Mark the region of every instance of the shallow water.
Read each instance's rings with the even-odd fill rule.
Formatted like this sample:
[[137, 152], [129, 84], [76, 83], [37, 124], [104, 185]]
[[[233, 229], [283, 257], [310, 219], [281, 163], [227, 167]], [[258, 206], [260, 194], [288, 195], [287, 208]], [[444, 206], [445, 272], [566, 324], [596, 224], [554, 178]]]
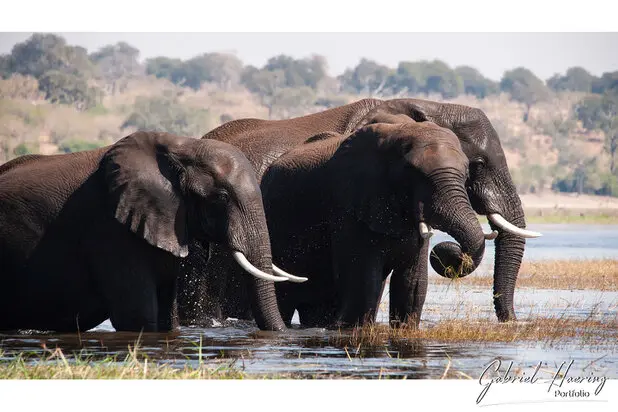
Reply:
[[[379, 377], [440, 378], [449, 364], [449, 377], [477, 379], [491, 361], [498, 358], [505, 364], [512, 360], [516, 369], [527, 370], [542, 362], [544, 373], [555, 372], [562, 362], [574, 361], [570, 374], [605, 376], [618, 379], [618, 345], [616, 341], [583, 345], [579, 339], [565, 339], [559, 342], [544, 342], [446, 343], [417, 339], [370, 350], [334, 345], [334, 339], [350, 332], [319, 329], [301, 329], [297, 327], [283, 334], [258, 331], [252, 323], [229, 320], [224, 326], [212, 328], [183, 328], [170, 334], [155, 334], [115, 333], [108, 320], [88, 333], [64, 335], [0, 335], [0, 348], [4, 353], [0, 361], [9, 360], [21, 352], [45, 354], [45, 348], [60, 347], [71, 362], [78, 353], [100, 359], [115, 355], [120, 362], [128, 353], [128, 347], [140, 338], [140, 353], [159, 363], [167, 363], [176, 367], [197, 366], [200, 360], [208, 366], [228, 366], [239, 369], [249, 374], [284, 373], [297, 377], [338, 375], [375, 378]], [[544, 238], [528, 240], [525, 260], [568, 259], [618, 258], [618, 226], [529, 225], [529, 229], [542, 231]], [[577, 319], [613, 320], [618, 314], [618, 292], [587, 290], [555, 290], [518, 288], [514, 298], [518, 318], [524, 320], [530, 316], [554, 318], [562, 316]], [[426, 328], [446, 319], [495, 320], [489, 288], [465, 286], [465, 282], [446, 285], [431, 282], [439, 276], [432, 272], [421, 324]], [[480, 276], [490, 274], [493, 257], [493, 243], [489, 242], [483, 265], [479, 268]], [[388, 289], [376, 320], [384, 323], [388, 318]], [[436, 243], [448, 237], [439, 231], [431, 240]]]
[[[390, 344], [386, 347], [368, 350], [352, 347], [344, 348], [333, 343], [333, 339], [350, 332], [319, 329], [293, 329], [284, 334], [258, 331], [251, 323], [229, 321], [229, 325], [215, 328], [182, 328], [175, 333], [157, 334], [115, 333], [108, 321], [90, 332], [79, 335], [42, 335], [0, 336], [4, 357], [0, 360], [8, 360], [21, 351], [44, 354], [43, 345], [52, 349], [58, 346], [67, 354], [90, 355], [98, 359], [116, 355], [120, 361], [128, 354], [129, 345], [134, 346], [136, 340], [140, 338], [140, 353], [147, 355], [150, 360], [179, 367], [199, 365], [201, 351], [202, 362], [211, 367], [222, 366], [236, 368], [250, 374], [283, 373], [296, 377], [331, 375], [373, 378], [381, 377], [440, 378], [451, 360], [449, 377], [477, 378], [492, 360], [501, 359], [504, 365], [512, 360], [519, 369], [534, 368], [539, 362], [543, 362], [543, 370], [554, 370], [563, 362], [575, 361], [571, 370], [572, 374], [593, 372], [598, 376], [618, 378], [618, 347], [615, 342], [582, 346], [578, 339], [567, 339], [559, 342], [475, 343], [448, 343], [411, 339], [405, 344]], [[618, 305], [618, 292], [536, 290], [522, 289], [517, 294], [516, 305], [520, 319], [526, 319], [529, 315], [555, 317], [563, 315], [584, 320], [592, 314], [598, 320], [615, 318]], [[446, 318], [487, 319], [494, 319], [489, 289], [462, 286], [430, 285], [423, 318], [424, 328]], [[388, 317], [383, 304], [378, 320], [384, 321]]]
[[[527, 228], [531, 230], [541, 232], [544, 236], [533, 239], [527, 239], [524, 257], [524, 261], [557, 260], [614, 259], [618, 259], [618, 225], [588, 225], [566, 224], [528, 224]], [[481, 273], [493, 270], [493, 263], [495, 252], [494, 242], [486, 242], [485, 253], [481, 264], [475, 273]], [[436, 230], [434, 235], [431, 239], [431, 246], [445, 240], [453, 240], [449, 235]], [[489, 233], [490, 229], [488, 224], [482, 224], [485, 233]]]

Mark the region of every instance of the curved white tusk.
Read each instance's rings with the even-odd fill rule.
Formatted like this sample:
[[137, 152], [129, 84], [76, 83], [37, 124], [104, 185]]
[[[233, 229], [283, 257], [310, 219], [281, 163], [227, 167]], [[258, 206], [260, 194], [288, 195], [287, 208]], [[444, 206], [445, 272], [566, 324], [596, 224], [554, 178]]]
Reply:
[[233, 253], [233, 257], [242, 268], [250, 274], [258, 278], [269, 281], [278, 282], [286, 281], [289, 279], [285, 278], [271, 275], [264, 272], [260, 270], [253, 266], [241, 252], [235, 251]]
[[499, 232], [495, 230], [494, 230], [490, 233], [484, 234], [485, 241], [486, 240], [493, 240], [498, 236]]
[[509, 222], [503, 217], [499, 213], [488, 214], [488, 219], [497, 226], [507, 232], [526, 238], [534, 238], [542, 236], [541, 233], [519, 228]]
[[423, 239], [430, 239], [433, 234], [431, 227], [424, 222], [420, 222], [419, 224], [419, 228], [420, 234]]
[[272, 264], [273, 271], [276, 275], [289, 279], [290, 282], [297, 283], [301, 283], [305, 282], [309, 279], [305, 277], [298, 277], [290, 274], [277, 267], [276, 265]]

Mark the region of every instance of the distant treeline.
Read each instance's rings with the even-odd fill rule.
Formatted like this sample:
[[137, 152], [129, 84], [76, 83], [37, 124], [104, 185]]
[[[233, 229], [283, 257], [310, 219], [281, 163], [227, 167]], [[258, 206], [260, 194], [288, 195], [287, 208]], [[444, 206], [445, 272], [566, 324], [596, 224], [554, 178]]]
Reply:
[[[102, 143], [104, 133], [114, 138], [126, 128], [155, 128], [177, 133], [198, 134], [208, 131], [203, 129], [235, 117], [225, 113], [212, 121], [213, 107], [201, 107], [185, 97], [208, 86], [215, 87], [219, 94], [231, 96], [241, 90], [248, 91], [273, 119], [348, 103], [350, 96], [401, 97], [425, 95], [442, 100], [451, 100], [463, 96], [473, 96], [482, 103], [506, 94], [523, 108], [522, 120], [531, 130], [548, 135], [553, 139], [552, 149], [558, 153], [557, 164], [567, 167], [559, 173], [545, 165], [545, 180], [524, 190], [540, 190], [546, 186], [556, 190], [618, 195], [618, 173], [616, 165], [618, 146], [618, 71], [603, 73], [599, 78], [578, 66], [543, 81], [527, 68], [519, 67], [506, 71], [499, 82], [492, 81], [470, 66], [450, 67], [442, 61], [401, 61], [393, 68], [365, 58], [336, 78], [328, 75], [328, 62], [323, 56], [315, 55], [299, 59], [284, 55], [274, 56], [262, 67], [247, 66], [236, 56], [223, 53], [206, 53], [184, 60], [160, 56], [140, 62], [138, 49], [124, 42], [106, 46], [92, 52], [78, 46], [68, 45], [63, 37], [51, 34], [35, 34], [27, 40], [14, 46], [10, 54], [0, 55], [1, 98], [14, 100], [43, 99], [52, 104], [67, 105], [80, 112], [123, 115], [120, 124], [97, 136]], [[150, 77], [168, 81], [179, 89], [146, 97], [142, 96], [122, 104], [103, 103], [106, 97], [127, 94], [132, 81]], [[572, 145], [576, 128], [602, 132], [602, 159], [590, 158], [578, 159], [579, 152]], [[569, 115], [557, 121], [529, 121], [532, 109], [563, 98], [569, 93], [578, 96], [568, 108]], [[13, 123], [37, 124], [31, 112], [13, 105], [4, 106], [13, 116]], [[504, 139], [512, 150], [525, 155], [523, 140], [529, 138], [520, 131], [509, 137], [506, 127]], [[69, 151], [93, 146], [77, 143], [51, 129], [55, 143]], [[19, 146], [4, 144], [5, 158], [33, 151], [25, 140]], [[0, 139], [17, 136], [19, 127], [0, 129]]]

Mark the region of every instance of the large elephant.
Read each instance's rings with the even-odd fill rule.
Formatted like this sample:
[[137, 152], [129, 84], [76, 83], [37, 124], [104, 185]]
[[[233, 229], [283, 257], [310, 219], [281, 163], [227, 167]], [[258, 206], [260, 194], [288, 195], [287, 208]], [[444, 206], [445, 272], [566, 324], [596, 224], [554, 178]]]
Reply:
[[187, 255], [189, 242], [199, 242], [206, 251], [210, 242], [215, 242], [230, 250], [244, 269], [256, 277], [255, 295], [253, 299], [254, 315], [261, 327], [268, 329], [283, 329], [284, 325], [276, 304], [273, 282], [286, 279], [272, 274], [271, 250], [260, 190], [251, 166], [240, 150], [226, 143], [175, 136], [167, 133], [136, 132], [108, 147], [86, 152], [50, 156], [29, 155], [0, 166], [0, 330], [29, 329], [64, 331], [88, 330], [109, 317], [116, 330], [168, 331], [175, 326], [174, 303], [180, 263]]
[[[390, 100], [364, 99], [354, 103], [306, 116], [283, 120], [240, 119], [226, 123], [204, 135], [202, 139], [213, 139], [227, 142], [240, 148], [252, 164], [259, 180], [270, 165], [282, 154], [302, 144], [311, 137], [323, 133], [349, 134], [368, 124], [381, 115], [402, 115], [418, 122], [428, 121], [453, 131], [459, 139], [461, 146], [469, 161], [469, 176], [465, 186], [475, 212], [489, 217], [491, 227], [497, 231], [494, 273], [494, 305], [499, 321], [515, 320], [513, 298], [517, 276], [523, 256], [525, 241], [524, 237], [535, 237], [537, 233], [525, 230], [524, 212], [508, 169], [505, 156], [497, 133], [482, 110], [462, 105], [441, 103], [417, 99], [396, 99]], [[186, 313], [195, 312], [192, 307], [210, 306], [210, 313], [216, 316], [248, 316], [249, 312], [240, 305], [244, 288], [238, 285], [243, 282], [239, 276], [221, 276], [222, 271], [235, 272], [229, 256], [223, 251], [216, 251], [207, 271], [206, 279], [216, 277], [210, 284], [218, 285], [205, 292], [185, 300], [183, 290], [179, 291], [179, 305]], [[395, 271], [391, 280], [390, 319], [404, 319], [414, 311], [417, 294], [410, 273]], [[418, 272], [415, 279], [427, 278], [426, 262], [429, 256], [428, 246], [423, 246], [413, 258], [418, 262]], [[192, 323], [197, 319], [181, 318], [181, 322]], [[194, 253], [194, 257], [204, 256], [202, 251]], [[191, 290], [199, 290], [193, 284]]]
[[[298, 309], [301, 325], [312, 327], [348, 326], [374, 320], [384, 280], [391, 270], [406, 274], [412, 285], [391, 285], [392, 290], [413, 289], [414, 301], [408, 313], [408, 321], [419, 322], [427, 287], [427, 278], [419, 275], [419, 266], [427, 263], [415, 259], [419, 250], [429, 244], [428, 227], [435, 227], [450, 234], [459, 244], [444, 241], [433, 248], [431, 263], [440, 274], [450, 277], [453, 270], [464, 277], [475, 269], [483, 257], [485, 238], [475, 213], [471, 207], [465, 187], [468, 168], [468, 161], [455, 134], [430, 122], [417, 123], [407, 117], [380, 115], [370, 124], [347, 136], [323, 134], [310, 139], [308, 143], [288, 151], [268, 168], [261, 183], [274, 260], [278, 266], [308, 275], [311, 281], [302, 285], [276, 285], [278, 302], [285, 323], [291, 322], [294, 311]], [[463, 259], [466, 253], [471, 260]]]

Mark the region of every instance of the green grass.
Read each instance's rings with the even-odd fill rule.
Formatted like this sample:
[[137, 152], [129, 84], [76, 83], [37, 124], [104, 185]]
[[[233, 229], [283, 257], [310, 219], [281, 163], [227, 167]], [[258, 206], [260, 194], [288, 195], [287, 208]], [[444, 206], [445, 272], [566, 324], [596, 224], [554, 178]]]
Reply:
[[[587, 210], [546, 209], [524, 209], [526, 224], [614, 224], [618, 224], [618, 210], [593, 209]], [[486, 216], [478, 215], [479, 221], [484, 224], [488, 222]]]
[[549, 209], [530, 209], [525, 211], [526, 223], [539, 223], [554, 224], [558, 223], [573, 224], [618, 224], [618, 210], [605, 210], [601, 209], [581, 210]]
[[[0, 361], [0, 379], [243, 379], [248, 376], [241, 370], [229, 364], [216, 367], [208, 367], [200, 361], [196, 367], [186, 366], [180, 368], [167, 364], [158, 365], [143, 354], [139, 352], [139, 347], [129, 348], [129, 353], [123, 360], [112, 356], [102, 359], [95, 359], [91, 356], [78, 354], [67, 358], [60, 348], [53, 350], [46, 349], [45, 354], [35, 354], [24, 352], [8, 361]], [[5, 357], [4, 353], [0, 349], [0, 358]]]

